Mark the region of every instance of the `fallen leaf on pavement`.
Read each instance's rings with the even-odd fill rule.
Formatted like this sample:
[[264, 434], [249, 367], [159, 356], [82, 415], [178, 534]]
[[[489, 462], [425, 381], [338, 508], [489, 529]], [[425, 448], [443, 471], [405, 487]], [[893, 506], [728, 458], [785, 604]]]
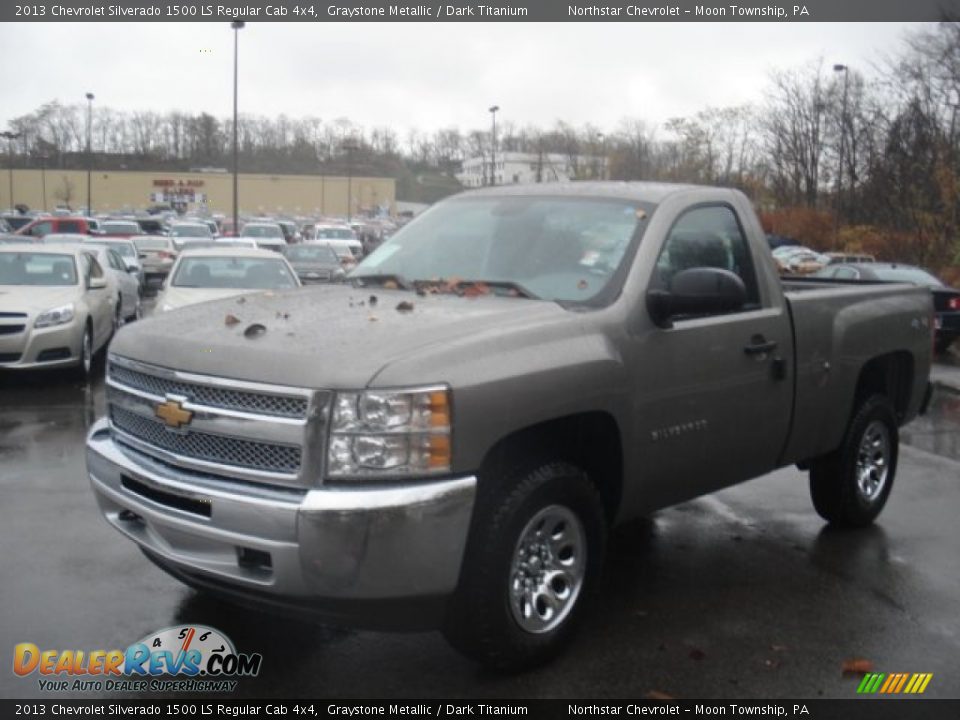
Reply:
[[874, 668], [874, 663], [869, 660], [856, 658], [858, 659], [849, 659], [845, 661], [842, 666], [842, 671], [844, 675], [848, 675], [861, 674], [873, 672]]
[[652, 700], [675, 700], [674, 696], [668, 694], [657, 690], [652, 690], [646, 694], [645, 699]]

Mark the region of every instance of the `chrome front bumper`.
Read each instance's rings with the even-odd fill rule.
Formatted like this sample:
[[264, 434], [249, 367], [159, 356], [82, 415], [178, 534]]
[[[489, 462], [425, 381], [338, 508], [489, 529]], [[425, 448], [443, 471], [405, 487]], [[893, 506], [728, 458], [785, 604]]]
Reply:
[[87, 441], [87, 469], [100, 508], [108, 522], [139, 545], [159, 565], [188, 583], [271, 604], [288, 604], [304, 608], [331, 600], [339, 607], [332, 615], [349, 620], [351, 601], [408, 601], [449, 596], [457, 584], [474, 502], [476, 479], [472, 477], [391, 486], [320, 488], [305, 490], [261, 487], [182, 472], [114, 443], [104, 419], [92, 428]]

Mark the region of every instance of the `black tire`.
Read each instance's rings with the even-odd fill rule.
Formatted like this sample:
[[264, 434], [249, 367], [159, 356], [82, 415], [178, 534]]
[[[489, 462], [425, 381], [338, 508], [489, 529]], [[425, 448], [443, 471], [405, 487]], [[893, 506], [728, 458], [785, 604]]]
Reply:
[[73, 375], [75, 379], [82, 382], [86, 382], [92, 377], [94, 364], [93, 335], [91, 326], [88, 323], [85, 327], [83, 337], [81, 341], [80, 358], [80, 362], [73, 370]]
[[[605, 515], [597, 489], [582, 470], [566, 462], [553, 462], [495, 481], [479, 496], [459, 582], [446, 617], [444, 635], [457, 650], [486, 666], [500, 671], [518, 671], [539, 665], [555, 656], [571, 638], [600, 573], [606, 537]], [[555, 533], [553, 541], [540, 543], [537, 528], [545, 534]], [[522, 620], [524, 608], [530, 613]]]
[[844, 527], [863, 527], [872, 523], [884, 508], [892, 488], [897, 467], [899, 438], [896, 414], [891, 402], [883, 395], [872, 395], [861, 404], [851, 420], [840, 448], [831, 454], [812, 462], [810, 472], [810, 488], [813, 504], [819, 515], [832, 524]]
[[113, 321], [113, 327], [111, 337], [115, 336], [117, 332], [125, 323], [125, 318], [123, 314], [122, 296], [118, 296], [116, 303]]

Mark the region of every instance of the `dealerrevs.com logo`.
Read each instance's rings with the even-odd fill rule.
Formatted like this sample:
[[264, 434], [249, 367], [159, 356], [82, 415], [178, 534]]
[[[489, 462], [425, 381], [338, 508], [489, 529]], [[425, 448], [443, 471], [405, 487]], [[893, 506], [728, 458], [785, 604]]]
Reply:
[[197, 625], [186, 625], [167, 628], [143, 638], [124, 649], [71, 650], [43, 649], [30, 642], [19, 643], [14, 647], [13, 670], [17, 676], [28, 677], [37, 674], [40, 690], [53, 692], [76, 691], [179, 691], [186, 692], [235, 690], [238, 681], [234, 678], [256, 676], [260, 670], [263, 655], [256, 653], [238, 653], [230, 639], [214, 628]]

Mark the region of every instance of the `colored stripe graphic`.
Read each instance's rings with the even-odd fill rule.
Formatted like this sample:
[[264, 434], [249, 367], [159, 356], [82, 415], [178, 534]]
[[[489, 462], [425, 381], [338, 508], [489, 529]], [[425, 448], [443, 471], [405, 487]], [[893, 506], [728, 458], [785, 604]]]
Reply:
[[894, 673], [890, 674], [880, 673], [866, 673], [857, 688], [857, 694], [920, 694], [924, 693], [932, 678], [933, 673]]

